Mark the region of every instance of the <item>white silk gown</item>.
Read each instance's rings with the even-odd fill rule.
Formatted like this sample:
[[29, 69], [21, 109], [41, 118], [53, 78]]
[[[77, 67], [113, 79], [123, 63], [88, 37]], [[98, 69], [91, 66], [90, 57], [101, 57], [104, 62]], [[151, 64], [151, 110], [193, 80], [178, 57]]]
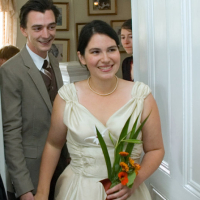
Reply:
[[[125, 123], [131, 114], [132, 115], [129, 128], [131, 130], [133, 124], [139, 113], [142, 113], [144, 100], [151, 91], [149, 87], [143, 83], [139, 82], [134, 82], [132, 90], [132, 98], [109, 118], [105, 126], [88, 111], [84, 106], [79, 103], [75, 86], [73, 83], [65, 85], [59, 90], [59, 94], [66, 102], [64, 113], [64, 122], [68, 128], [67, 139], [67, 145], [71, 158], [71, 162], [58, 179], [55, 194], [55, 200], [106, 200], [106, 194], [102, 185], [99, 181], [108, 177], [107, 170], [103, 154], [96, 135], [95, 125], [101, 133], [107, 145], [108, 150], [112, 163], [114, 158], [114, 147], [109, 137], [109, 131], [116, 142]], [[151, 200], [151, 198], [148, 189], [143, 182], [130, 198], [127, 200]], [[135, 144], [131, 157], [139, 164], [141, 155], [143, 149], [142, 144]], [[142, 133], [141, 131], [137, 139], [142, 139]]]

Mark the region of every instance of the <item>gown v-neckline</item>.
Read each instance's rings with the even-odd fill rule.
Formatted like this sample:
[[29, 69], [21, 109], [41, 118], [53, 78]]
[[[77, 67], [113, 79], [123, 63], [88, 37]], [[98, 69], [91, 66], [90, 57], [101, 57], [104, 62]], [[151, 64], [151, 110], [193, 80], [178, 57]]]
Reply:
[[[130, 131], [137, 117], [143, 110], [144, 104], [144, 100], [151, 91], [149, 87], [142, 83], [138, 82], [133, 86], [130, 98], [124, 105], [112, 114], [104, 125], [95, 117], [90, 113], [88, 109], [79, 103], [75, 92], [75, 88], [72, 83], [63, 86], [58, 92], [60, 96], [66, 103], [63, 116], [63, 122], [68, 127], [67, 138], [67, 145], [71, 160], [70, 164], [64, 171], [59, 178], [56, 184], [55, 196], [55, 200], [83, 200], [88, 199], [105, 200], [107, 195], [106, 194], [102, 184], [99, 181], [108, 177], [107, 169], [103, 153], [99, 143], [95, 127], [99, 130], [106, 144], [111, 163], [114, 163], [114, 158], [115, 146], [110, 139], [109, 135], [112, 135], [113, 141], [117, 142], [126, 121], [131, 114], [131, 118], [128, 131]], [[151, 200], [149, 192], [144, 183], [142, 183], [127, 200], [132, 200], [136, 199], [145, 200]], [[137, 163], [139, 163], [143, 150], [143, 144], [136, 144], [130, 155], [133, 160]], [[140, 132], [137, 138], [142, 140], [142, 132]]]
[[131, 94], [131, 98], [122, 106], [111, 115], [106, 122], [105, 126], [97, 117], [96, 117], [83, 105], [79, 102], [79, 100], [75, 84], [73, 82], [73, 87], [76, 95], [76, 99], [78, 104], [93, 118], [106, 128], [108, 127], [108, 123], [113, 116], [114, 116], [122, 109], [131, 101], [133, 100], [133, 96], [132, 96], [134, 88], [136, 84], [136, 81], [132, 87]]

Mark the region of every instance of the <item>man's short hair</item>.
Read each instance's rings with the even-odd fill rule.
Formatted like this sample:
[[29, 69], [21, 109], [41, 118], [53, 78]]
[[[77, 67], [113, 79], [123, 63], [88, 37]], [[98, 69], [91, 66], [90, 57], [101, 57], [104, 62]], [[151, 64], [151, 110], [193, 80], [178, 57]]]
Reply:
[[56, 23], [57, 21], [57, 19], [60, 13], [56, 6], [54, 5], [52, 0], [29, 0], [21, 7], [20, 12], [19, 19], [20, 17], [20, 27], [25, 28], [26, 28], [27, 22], [27, 17], [30, 11], [35, 11], [43, 13], [45, 13], [46, 10], [52, 10], [54, 14], [55, 18]]

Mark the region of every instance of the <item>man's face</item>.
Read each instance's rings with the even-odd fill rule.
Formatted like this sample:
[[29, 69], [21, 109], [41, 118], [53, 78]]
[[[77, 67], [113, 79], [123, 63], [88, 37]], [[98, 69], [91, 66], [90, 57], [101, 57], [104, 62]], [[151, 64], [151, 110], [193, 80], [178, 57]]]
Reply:
[[56, 23], [54, 14], [52, 10], [47, 10], [43, 13], [35, 11], [30, 11], [27, 17], [27, 21], [26, 28], [24, 28], [20, 27], [22, 33], [27, 39], [27, 44], [30, 49], [35, 53], [41, 57], [45, 58], [47, 54], [47, 52], [51, 47], [52, 44], [55, 37], [56, 29]]

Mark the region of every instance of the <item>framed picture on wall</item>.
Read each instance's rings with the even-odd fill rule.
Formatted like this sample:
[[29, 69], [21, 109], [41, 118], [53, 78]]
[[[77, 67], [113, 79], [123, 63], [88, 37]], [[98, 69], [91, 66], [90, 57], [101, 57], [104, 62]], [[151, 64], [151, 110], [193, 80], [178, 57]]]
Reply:
[[123, 53], [125, 52], [125, 51], [121, 44], [120, 32], [122, 24], [127, 20], [111, 20], [111, 27], [115, 30], [119, 37], [120, 43], [119, 51]]
[[76, 44], [78, 47], [78, 40], [81, 30], [87, 23], [76, 23]]
[[117, 13], [117, 0], [88, 0], [88, 15], [116, 15]]
[[66, 62], [70, 61], [70, 39], [62, 39], [58, 38], [60, 39], [55, 39], [50, 50], [48, 51], [50, 52], [57, 58], [58, 62]]
[[57, 25], [56, 29], [60, 31], [68, 31], [69, 29], [69, 3], [57, 2], [54, 3], [54, 4], [58, 9], [60, 13], [57, 19]]

